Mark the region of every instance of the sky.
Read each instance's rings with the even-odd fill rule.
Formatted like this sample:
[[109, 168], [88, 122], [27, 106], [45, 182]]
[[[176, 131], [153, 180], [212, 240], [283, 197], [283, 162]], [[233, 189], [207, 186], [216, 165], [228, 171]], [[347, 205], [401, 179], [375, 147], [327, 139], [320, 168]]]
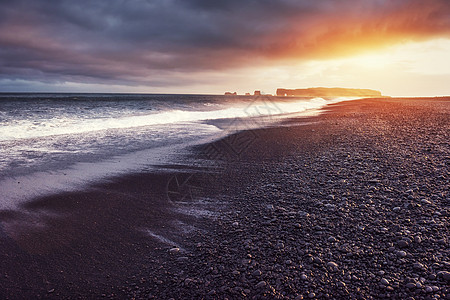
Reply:
[[275, 93], [276, 88], [337, 87], [372, 88], [392, 96], [429, 96], [450, 95], [450, 0], [319, 0], [107, 0], [0, 0], [0, 92], [111, 92], [134, 93], [201, 93], [222, 94], [227, 91], [242, 93], [260, 90], [266, 93]]

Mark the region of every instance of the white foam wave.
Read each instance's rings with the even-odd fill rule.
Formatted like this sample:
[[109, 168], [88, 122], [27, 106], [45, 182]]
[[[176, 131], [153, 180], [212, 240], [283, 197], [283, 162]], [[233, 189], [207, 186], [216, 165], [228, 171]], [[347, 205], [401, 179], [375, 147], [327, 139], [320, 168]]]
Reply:
[[309, 100], [303, 100], [290, 102], [286, 101], [273, 101], [271, 97], [264, 100], [258, 100], [249, 104], [242, 103], [232, 107], [227, 107], [219, 110], [203, 111], [168, 110], [157, 113], [142, 115], [130, 115], [117, 118], [102, 118], [86, 119], [79, 116], [59, 118], [55, 118], [42, 121], [30, 120], [23, 120], [19, 121], [14, 124], [7, 124], [0, 127], [0, 141], [46, 137], [57, 135], [80, 134], [89, 132], [113, 129], [122, 129], [156, 125], [181, 123], [230, 118], [240, 118], [282, 114], [298, 112], [302, 112], [309, 109], [318, 109], [331, 102], [320, 98], [316, 98]]

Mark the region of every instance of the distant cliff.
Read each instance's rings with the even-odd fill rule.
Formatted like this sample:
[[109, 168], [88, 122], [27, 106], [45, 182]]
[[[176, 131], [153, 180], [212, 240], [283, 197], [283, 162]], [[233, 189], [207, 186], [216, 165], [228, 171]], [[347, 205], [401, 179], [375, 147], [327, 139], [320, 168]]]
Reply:
[[379, 91], [368, 89], [339, 88], [327, 88], [317, 87], [319, 88], [295, 89], [277, 89], [277, 96], [292, 96], [315, 97], [378, 97], [382, 96], [381, 92]]

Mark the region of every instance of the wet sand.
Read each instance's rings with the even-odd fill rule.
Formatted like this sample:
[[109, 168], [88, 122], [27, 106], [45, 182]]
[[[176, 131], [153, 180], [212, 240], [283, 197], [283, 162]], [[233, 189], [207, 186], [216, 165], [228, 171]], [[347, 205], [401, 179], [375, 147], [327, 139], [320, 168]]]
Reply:
[[[17, 211], [0, 211], [0, 293], [3, 298], [122, 298], [189, 299], [282, 298], [293, 299], [312, 298], [382, 298], [413, 299], [450, 298], [450, 259], [449, 242], [450, 186], [450, 98], [431, 98], [427, 99], [374, 99], [351, 101], [330, 105], [321, 116], [292, 119], [283, 123], [291, 126], [241, 132], [212, 144], [196, 147], [185, 166], [172, 166], [156, 174], [135, 174], [92, 187], [81, 193], [69, 193], [32, 201]], [[205, 168], [191, 168], [190, 161], [197, 165], [205, 161]]]

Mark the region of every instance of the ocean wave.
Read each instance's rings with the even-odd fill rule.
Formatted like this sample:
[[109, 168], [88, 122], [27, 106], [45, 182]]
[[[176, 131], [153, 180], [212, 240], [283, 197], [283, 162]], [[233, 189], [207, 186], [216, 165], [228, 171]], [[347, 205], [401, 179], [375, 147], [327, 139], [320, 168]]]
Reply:
[[300, 112], [310, 109], [318, 109], [330, 102], [321, 98], [316, 98], [308, 100], [288, 101], [274, 101], [270, 98], [257, 100], [250, 103], [235, 103], [230, 107], [223, 107], [220, 109], [205, 111], [193, 111], [176, 109], [143, 114], [130, 115], [129, 111], [127, 115], [120, 117], [97, 116], [96, 118], [86, 118], [81, 112], [73, 115], [65, 115], [57, 118], [53, 118], [37, 120], [27, 119], [15, 120], [8, 122], [4, 122], [0, 128], [0, 141], [46, 137], [58, 135], [63, 135], [80, 134], [97, 131], [101, 131], [113, 129], [121, 129], [170, 124], [196, 122], [210, 120], [233, 118], [241, 118], [280, 115], [289, 113]]

